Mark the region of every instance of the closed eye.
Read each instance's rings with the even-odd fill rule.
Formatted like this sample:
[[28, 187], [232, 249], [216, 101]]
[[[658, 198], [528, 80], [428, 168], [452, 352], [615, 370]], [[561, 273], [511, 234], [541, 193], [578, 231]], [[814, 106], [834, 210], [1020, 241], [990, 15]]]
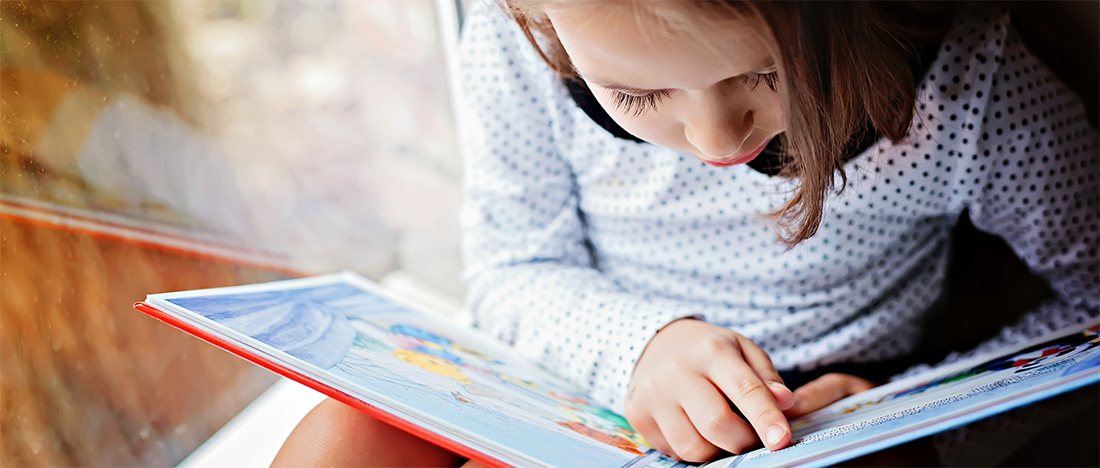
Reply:
[[[638, 117], [651, 110], [655, 111], [660, 103], [671, 94], [669, 90], [661, 90], [641, 95], [631, 94], [616, 90], [612, 90], [613, 103], [616, 109], [625, 113], [630, 113], [633, 117]], [[740, 76], [743, 86], [748, 87], [750, 91], [756, 89], [762, 82], [773, 92], [777, 90], [778, 82], [778, 74], [776, 70], [764, 73], [750, 73]]]
[[765, 84], [773, 91], [777, 91], [778, 81], [778, 77], [777, 70], [765, 73], [750, 73], [741, 76], [742, 84], [751, 90], [755, 90], [757, 86], [763, 82]]
[[625, 113], [629, 113], [636, 117], [640, 116], [649, 110], [656, 110], [661, 101], [669, 96], [669, 91], [665, 90], [661, 90], [643, 95], [636, 95], [624, 93], [620, 91], [612, 91], [613, 103], [617, 109]]

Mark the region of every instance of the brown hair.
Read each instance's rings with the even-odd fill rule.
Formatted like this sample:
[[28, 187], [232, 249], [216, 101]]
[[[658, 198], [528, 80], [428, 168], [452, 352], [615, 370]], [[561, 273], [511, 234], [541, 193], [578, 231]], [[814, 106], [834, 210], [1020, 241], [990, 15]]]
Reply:
[[[790, 247], [814, 235], [822, 219], [825, 200], [839, 174], [841, 191], [846, 183], [843, 165], [869, 123], [877, 133], [896, 143], [907, 136], [914, 112], [916, 87], [910, 64], [922, 44], [940, 41], [945, 31], [944, 15], [952, 7], [944, 4], [791, 1], [748, 2], [732, 1], [636, 2], [638, 7], [657, 19], [668, 19], [669, 9], [691, 5], [704, 9], [718, 9], [733, 15], [759, 15], [771, 30], [759, 31], [776, 59], [779, 72], [779, 87], [789, 128], [782, 141], [790, 161], [781, 173], [800, 182], [788, 202], [769, 216], [777, 219], [777, 236]], [[550, 0], [505, 0], [507, 9], [549, 67], [557, 73], [572, 80], [577, 77], [548, 17], [539, 8]]]

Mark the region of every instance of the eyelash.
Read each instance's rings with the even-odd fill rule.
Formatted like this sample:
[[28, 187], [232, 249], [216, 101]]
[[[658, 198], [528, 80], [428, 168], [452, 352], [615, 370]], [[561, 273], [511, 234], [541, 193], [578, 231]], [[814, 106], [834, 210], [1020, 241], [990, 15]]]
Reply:
[[767, 73], [752, 73], [742, 77], [744, 86], [748, 86], [751, 90], [755, 90], [758, 85], [762, 82], [767, 85], [770, 90], [774, 92], [777, 91], [778, 81], [778, 75], [776, 71], [774, 71]]
[[613, 102], [616, 108], [623, 112], [630, 113], [635, 117], [639, 117], [648, 110], [655, 110], [660, 102], [669, 96], [670, 92], [662, 90], [642, 96], [627, 94], [618, 91], [614, 91], [613, 98]]
[[[619, 110], [637, 117], [650, 110], [656, 110], [661, 101], [669, 96], [669, 91], [662, 90], [645, 95], [639, 96], [615, 91], [613, 95], [613, 105]], [[755, 90], [762, 82], [769, 87], [773, 92], [777, 90], [778, 82], [778, 75], [775, 71], [767, 73], [752, 73], [741, 77], [743, 87], [748, 87], [750, 91]]]

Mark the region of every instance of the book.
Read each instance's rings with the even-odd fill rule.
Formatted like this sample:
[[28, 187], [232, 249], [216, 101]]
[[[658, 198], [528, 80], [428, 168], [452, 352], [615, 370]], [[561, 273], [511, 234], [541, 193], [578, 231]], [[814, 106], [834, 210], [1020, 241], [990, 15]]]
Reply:
[[[632, 430], [624, 417], [593, 402], [576, 386], [515, 355], [508, 347], [431, 311], [415, 308], [364, 277], [347, 272], [253, 285], [149, 295], [134, 307], [186, 332], [457, 453], [493, 466], [533, 466], [668, 467], [689, 466], [656, 452]], [[849, 459], [1100, 381], [1100, 322], [1014, 348], [941, 367], [852, 396], [816, 412], [791, 421], [793, 435], [790, 447], [773, 452], [762, 449], [713, 461], [706, 467], [821, 466]]]

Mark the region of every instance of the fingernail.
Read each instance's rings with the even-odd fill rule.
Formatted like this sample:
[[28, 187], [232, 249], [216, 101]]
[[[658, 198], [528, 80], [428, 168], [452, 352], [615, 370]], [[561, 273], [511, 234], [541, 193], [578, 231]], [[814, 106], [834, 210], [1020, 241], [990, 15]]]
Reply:
[[777, 425], [772, 425], [768, 430], [765, 435], [767, 445], [773, 446], [779, 443], [783, 438], [786, 432], [781, 426]]
[[782, 383], [780, 382], [772, 381], [768, 384], [774, 388], [785, 391], [791, 393], [793, 393], [789, 388]]

